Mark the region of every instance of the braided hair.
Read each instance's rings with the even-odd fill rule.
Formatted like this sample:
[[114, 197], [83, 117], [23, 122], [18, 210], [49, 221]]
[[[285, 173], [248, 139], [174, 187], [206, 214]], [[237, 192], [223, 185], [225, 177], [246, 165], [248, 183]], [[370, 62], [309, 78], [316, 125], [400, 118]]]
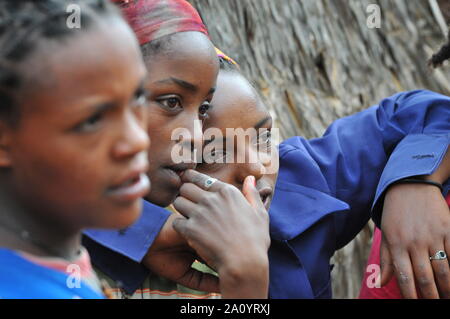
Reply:
[[[5, 120], [10, 124], [16, 124], [19, 116], [18, 98], [21, 94], [23, 83], [23, 73], [27, 71], [20, 68], [21, 64], [31, 57], [37, 51], [36, 47], [46, 40], [61, 40], [79, 32], [89, 26], [101, 16], [116, 14], [120, 15], [119, 10], [106, 0], [0, 0], [0, 118]], [[72, 13], [67, 9], [74, 4], [80, 7], [80, 29], [70, 28], [67, 23], [69, 17]]]
[[437, 53], [433, 54], [431, 58], [429, 59], [428, 64], [434, 68], [441, 66], [446, 60], [450, 59], [450, 30], [447, 36], [447, 43], [442, 46]]

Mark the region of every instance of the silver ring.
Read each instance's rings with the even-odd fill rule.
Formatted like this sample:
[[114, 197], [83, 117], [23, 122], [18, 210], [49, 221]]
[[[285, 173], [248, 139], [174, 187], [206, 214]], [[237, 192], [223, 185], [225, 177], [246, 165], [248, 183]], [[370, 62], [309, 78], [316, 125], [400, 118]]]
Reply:
[[446, 251], [440, 250], [438, 251], [432, 256], [430, 256], [430, 260], [443, 260], [447, 259], [447, 256], [445, 252]]
[[206, 190], [210, 188], [217, 180], [217, 179], [210, 177], [204, 182], [204, 187]]

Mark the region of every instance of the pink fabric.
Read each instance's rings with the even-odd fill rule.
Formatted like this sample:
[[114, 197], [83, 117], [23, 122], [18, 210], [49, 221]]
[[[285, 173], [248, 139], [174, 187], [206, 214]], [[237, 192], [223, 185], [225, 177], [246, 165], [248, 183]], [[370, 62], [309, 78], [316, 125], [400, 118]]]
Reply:
[[200, 32], [208, 36], [208, 31], [199, 14], [191, 4], [185, 0], [135, 0], [131, 1], [123, 0], [112, 0], [119, 5], [125, 18], [133, 29], [139, 41], [140, 45], [142, 45], [165, 36], [180, 32], [195, 31]]

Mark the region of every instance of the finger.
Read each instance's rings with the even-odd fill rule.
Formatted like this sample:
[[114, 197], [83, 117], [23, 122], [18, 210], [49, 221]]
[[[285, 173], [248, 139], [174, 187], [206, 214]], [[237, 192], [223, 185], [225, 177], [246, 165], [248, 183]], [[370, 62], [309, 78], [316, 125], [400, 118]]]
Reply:
[[198, 186], [192, 183], [185, 183], [180, 187], [179, 194], [180, 196], [185, 198], [189, 200], [194, 203], [198, 203], [208, 195], [208, 192], [204, 190]]
[[188, 239], [189, 235], [192, 235], [192, 233], [189, 227], [189, 220], [185, 218], [177, 218], [173, 220], [172, 226], [175, 230], [176, 231], [188, 241], [188, 245], [189, 244], [189, 240]]
[[224, 186], [224, 183], [220, 182], [219, 180], [213, 179], [214, 182], [210, 185], [207, 185], [207, 181], [211, 181], [212, 177], [211, 177], [207, 175], [191, 169], [185, 171], [181, 178], [184, 183], [191, 183], [196, 185], [203, 190], [207, 191], [216, 192], [222, 187]]
[[417, 299], [416, 287], [414, 282], [413, 269], [411, 263], [409, 254], [406, 250], [397, 249], [392, 251], [392, 256], [394, 268], [394, 273], [397, 279], [398, 284], [400, 291], [402, 295], [405, 299]]
[[394, 273], [394, 271], [391, 254], [386, 241], [385, 237], [383, 236], [381, 240], [380, 251], [380, 261], [381, 275], [381, 279], [380, 283], [382, 287], [389, 283]]
[[255, 211], [263, 213], [268, 213], [267, 212], [261, 199], [261, 197], [258, 191], [255, 186], [256, 185], [256, 181], [254, 176], [248, 176], [244, 181], [243, 189], [242, 191], [244, 196], [253, 208]]
[[434, 279], [433, 270], [429, 259], [429, 255], [428, 250], [424, 249], [417, 248], [411, 251], [411, 257], [416, 286], [421, 297], [425, 299], [435, 299], [439, 298], [437, 287]]
[[219, 278], [211, 274], [205, 273], [192, 268], [190, 268], [183, 276], [179, 278], [176, 282], [188, 288], [200, 291], [210, 292], [214, 292], [219, 293], [220, 291]]
[[196, 207], [195, 203], [184, 197], [178, 196], [173, 203], [174, 208], [178, 211], [177, 212], [184, 216], [184, 217], [188, 218], [196, 211], [195, 209]]
[[[450, 269], [448, 259], [443, 260], [430, 260], [431, 266], [434, 273], [434, 278], [439, 292], [439, 296], [444, 299], [450, 299]], [[438, 250], [446, 251], [444, 247], [444, 249], [436, 249], [430, 251], [430, 256], [434, 255]]]

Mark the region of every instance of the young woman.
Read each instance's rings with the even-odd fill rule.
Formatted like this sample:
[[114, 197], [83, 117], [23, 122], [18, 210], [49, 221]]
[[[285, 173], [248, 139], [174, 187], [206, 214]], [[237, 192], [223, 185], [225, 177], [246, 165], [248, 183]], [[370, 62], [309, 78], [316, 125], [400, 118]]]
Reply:
[[[133, 223], [140, 215], [142, 204], [141, 197], [149, 191], [150, 184], [146, 175], [149, 140], [146, 131], [146, 70], [136, 41], [132, 31], [115, 8], [106, 1], [24, 1], [3, 1], [0, 5], [0, 97], [1, 103], [0, 126], [0, 201], [1, 205], [0, 230], [0, 298], [103, 298], [103, 293], [91, 266], [88, 253], [81, 245], [81, 230], [86, 227], [123, 228]], [[68, 18], [67, 7], [70, 3], [81, 6], [82, 29], [68, 29], [66, 22]]]
[[[329, 259], [336, 249], [342, 246], [355, 236], [370, 217], [369, 213], [374, 195], [378, 200], [388, 185], [405, 177], [415, 175], [429, 175], [439, 164], [448, 145], [448, 136], [426, 135], [430, 132], [438, 134], [447, 129], [446, 110], [448, 99], [432, 92], [404, 92], [381, 102], [379, 106], [371, 108], [367, 111], [334, 123], [322, 138], [308, 141], [298, 137], [290, 139], [280, 146], [281, 167], [276, 194], [273, 206], [270, 213], [273, 244], [271, 267], [271, 298], [295, 298], [330, 297]], [[110, 249], [103, 248], [106, 257], [112, 250], [128, 257], [121, 259], [120, 270], [105, 265], [102, 270], [108, 270], [110, 276], [123, 282], [125, 287], [132, 292], [146, 276], [145, 267], [180, 283], [183, 274], [189, 273], [189, 267], [195, 257], [181, 260], [180, 256], [184, 256], [191, 251], [184, 249], [182, 240], [172, 233], [172, 222], [178, 215], [172, 215], [152, 245], [152, 241], [157, 230], [141, 231], [138, 235], [132, 232], [146, 222], [144, 218], [121, 235], [117, 234], [113, 239], [99, 236], [95, 240]], [[181, 174], [183, 182], [199, 186], [208, 179], [191, 172]], [[424, 151], [433, 152], [438, 156], [421, 158], [420, 165], [410, 159], [416, 159], [418, 142], [425, 144]], [[186, 200], [199, 204], [195, 199], [195, 191], [182, 194]], [[167, 258], [169, 267], [159, 268], [156, 262], [157, 258]], [[124, 265], [133, 261], [144, 262], [131, 267], [139, 267], [140, 273], [131, 270]], [[157, 240], [171, 238], [165, 242], [161, 250], [155, 248]], [[212, 208], [226, 212], [224, 201]], [[192, 227], [195, 220], [200, 221], [202, 214], [197, 214], [195, 218], [188, 218]], [[182, 110], [175, 99], [172, 105], [175, 109]], [[178, 207], [181, 213], [191, 216], [189, 212]], [[110, 259], [99, 257], [111, 266]], [[383, 172], [382, 180], [377, 190], [378, 181]], [[396, 214], [395, 209], [383, 214]], [[227, 249], [226, 244], [214, 248]], [[192, 127], [192, 122], [186, 123], [186, 127]], [[193, 244], [187, 233], [182, 232], [189, 240]], [[389, 156], [397, 160], [388, 162]], [[398, 143], [400, 148], [392, 152]], [[330, 232], [330, 227], [335, 227], [334, 232]], [[208, 290], [205, 285], [199, 290]], [[206, 277], [194, 277], [201, 280]], [[395, 167], [400, 162], [402, 167]], [[419, 132], [426, 133], [410, 135]], [[216, 192], [212, 186], [211, 191]]]

